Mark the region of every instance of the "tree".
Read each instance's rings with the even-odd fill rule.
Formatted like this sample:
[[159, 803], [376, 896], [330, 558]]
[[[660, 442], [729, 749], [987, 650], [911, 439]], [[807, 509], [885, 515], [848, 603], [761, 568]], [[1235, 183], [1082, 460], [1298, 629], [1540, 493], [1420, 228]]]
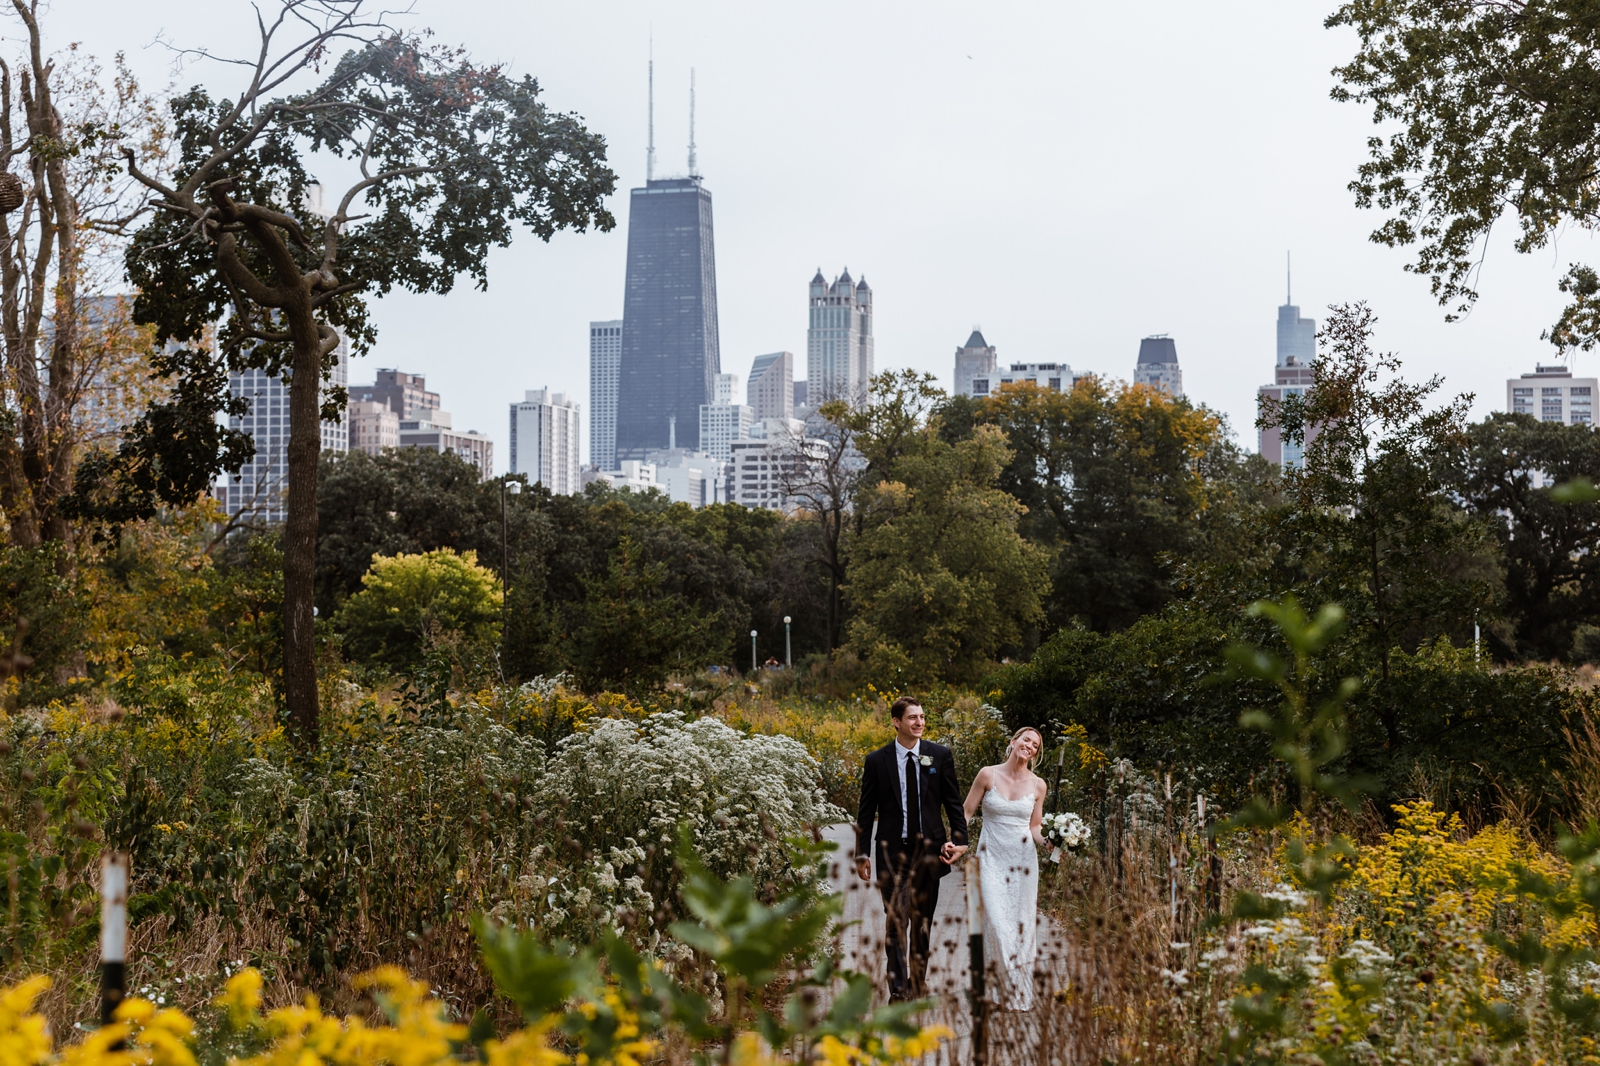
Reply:
[[[0, 60], [0, 171], [15, 185], [0, 184], [0, 201], [13, 192], [21, 199], [0, 209], [0, 501], [13, 543], [28, 548], [59, 541], [69, 549], [54, 554], [64, 573], [73, 567], [71, 515], [63, 503], [71, 490], [82, 440], [82, 410], [96, 395], [95, 385], [115, 361], [131, 354], [136, 362], [148, 349], [147, 337], [131, 336], [120, 304], [104, 295], [120, 280], [105, 269], [127, 230], [146, 208], [144, 190], [119, 174], [123, 152], [147, 164], [164, 156], [167, 146], [164, 127], [153, 101], [144, 95], [119, 58], [109, 85], [94, 60], [74, 52], [52, 57], [46, 51], [37, 0], [12, 0], [10, 7], [22, 26], [23, 53], [14, 81], [11, 65]], [[25, 180], [11, 173], [20, 162]]]
[[1552, 659], [1582, 656], [1574, 641], [1582, 627], [1600, 623], [1600, 502], [1562, 503], [1534, 481], [1541, 474], [1547, 482], [1562, 483], [1600, 471], [1600, 436], [1589, 426], [1537, 421], [1529, 415], [1497, 413], [1471, 427], [1453, 481], [1470, 509], [1487, 522], [1498, 540], [1505, 573], [1503, 614], [1510, 627], [1499, 634], [1499, 654], [1514, 658]]
[[[1569, 223], [1592, 229], [1600, 219], [1600, 189], [1594, 180], [1600, 159], [1600, 40], [1592, 0], [1348, 0], [1327, 19], [1328, 26], [1350, 26], [1361, 36], [1360, 50], [1337, 74], [1334, 99], [1373, 104], [1374, 122], [1397, 124], [1393, 132], [1368, 138], [1370, 156], [1350, 186], [1360, 207], [1378, 207], [1391, 215], [1371, 236], [1387, 246], [1418, 245], [1415, 261], [1405, 269], [1431, 276], [1434, 295], [1456, 315], [1465, 312], [1476, 299], [1477, 273], [1491, 229], [1510, 210], [1520, 230], [1515, 246], [1523, 254], [1542, 248]], [[1573, 263], [1560, 288], [1574, 298], [1546, 336], [1562, 347], [1591, 348], [1600, 338], [1600, 276], [1590, 267]]]
[[[284, 692], [288, 716], [303, 744], [317, 741], [318, 707], [312, 612], [316, 558], [316, 491], [321, 418], [336, 416], [345, 396], [323, 386], [342, 330], [361, 351], [373, 340], [363, 298], [397, 288], [447, 293], [463, 273], [485, 287], [488, 250], [508, 243], [517, 222], [547, 241], [558, 229], [612, 228], [614, 221], [601, 202], [615, 187], [602, 140], [572, 115], [554, 114], [539, 100], [539, 84], [392, 28], [362, 0], [281, 0], [274, 15], [260, 20], [260, 53], [240, 63], [246, 78], [234, 96], [216, 98], [199, 86], [172, 103], [181, 156], [171, 176], [148, 174], [130, 157], [129, 171], [155, 193], [160, 210], [127, 254], [128, 273], [140, 290], [135, 315], [155, 327], [157, 340], [190, 346], [191, 365], [174, 368], [181, 382], [210, 356], [193, 346], [218, 321], [216, 361], [284, 373], [289, 385], [287, 518], [283, 536], [285, 593]], [[338, 159], [351, 183], [325, 202], [304, 161], [314, 154]], [[144, 444], [148, 455], [186, 439], [181, 433]], [[327, 76], [310, 90], [296, 88], [326, 68]], [[205, 457], [189, 453], [172, 459], [189, 465]], [[222, 457], [213, 454], [204, 475], [215, 474]], [[227, 403], [219, 389], [213, 407]], [[338, 48], [350, 50], [328, 65]]]
[[[1416, 385], [1399, 377], [1400, 361], [1393, 353], [1374, 353], [1370, 342], [1377, 319], [1364, 303], [1333, 307], [1321, 335], [1324, 343], [1307, 393], [1264, 405], [1257, 425], [1281, 428], [1285, 439], [1304, 444], [1304, 466], [1284, 471], [1285, 492], [1292, 509], [1282, 528], [1295, 540], [1312, 578], [1307, 599], [1344, 604], [1354, 630], [1364, 635], [1383, 681], [1388, 681], [1393, 648], [1418, 645], [1460, 628], [1477, 610], [1492, 607], [1492, 547], [1483, 523], [1461, 511], [1452, 500], [1447, 475], [1456, 456], [1468, 443], [1464, 419], [1473, 397], [1465, 393], [1430, 411], [1426, 401], [1443, 383], [1438, 376]], [[1381, 700], [1379, 712], [1391, 743], [1399, 743], [1398, 708]], [[1307, 442], [1306, 427], [1315, 425], [1319, 431]]]
[[[453, 454], [423, 449], [393, 449], [375, 457], [361, 452], [323, 454], [318, 483], [317, 605], [323, 616], [331, 616], [345, 598], [357, 592], [374, 557], [447, 548], [459, 552], [475, 551], [484, 566], [503, 578], [501, 480], [483, 481], [475, 467]], [[549, 496], [544, 490], [524, 485], [524, 494], [512, 497], [507, 508], [504, 541], [510, 551], [512, 574], [520, 575], [549, 538], [538, 509]]]
[[1021, 527], [1029, 537], [1055, 551], [1051, 621], [1062, 626], [1075, 620], [1101, 632], [1122, 628], [1164, 604], [1171, 595], [1171, 566], [1187, 552], [1209, 502], [1207, 469], [1226, 448], [1225, 425], [1218, 415], [1147, 386], [1114, 384], [1086, 376], [1065, 393], [1024, 382], [1002, 386], [984, 403], [980, 418], [1003, 431], [1012, 455], [999, 483], [1028, 509]]
[[845, 622], [844, 586], [847, 578], [849, 537], [860, 532], [862, 522], [854, 504], [864, 489], [880, 480], [893, 460], [923, 431], [929, 413], [944, 397], [931, 374], [902, 369], [874, 375], [862, 405], [838, 399], [822, 404], [820, 430], [808, 426], [805, 432], [779, 440], [778, 482], [785, 499], [816, 524], [815, 557], [828, 581], [826, 630], [829, 656], [843, 643]]
[[418, 554], [403, 554], [375, 559], [363, 582], [363, 590], [350, 598], [339, 612], [335, 624], [346, 634], [347, 646], [358, 659], [383, 663], [398, 671], [414, 666], [431, 644], [454, 635], [470, 645], [491, 646], [497, 636], [501, 612], [501, 597], [497, 576], [477, 563], [476, 554], [439, 549]]
[[777, 484], [785, 500], [797, 509], [800, 519], [814, 524], [812, 561], [819, 566], [827, 580], [825, 633], [829, 657], [843, 642], [844, 607], [842, 590], [846, 580], [846, 538], [849, 531], [848, 519], [864, 464], [855, 447], [855, 433], [848, 404], [841, 400], [829, 400], [818, 410], [824, 422], [820, 435], [811, 437], [801, 433], [779, 437], [776, 448]]
[[996, 485], [1009, 456], [1003, 433], [993, 426], [980, 427], [970, 438], [952, 445], [940, 438], [936, 426], [926, 426], [897, 436], [897, 455], [856, 501], [862, 529], [851, 549], [846, 592], [855, 611], [849, 629], [851, 646], [881, 674], [971, 682], [981, 675], [1005, 648], [1022, 646], [1029, 628], [1043, 620], [1042, 599], [1048, 587], [1047, 553], [1020, 537], [1016, 526], [1025, 508]]
[[697, 670], [705, 665], [703, 659], [721, 643], [710, 619], [685, 597], [666, 589], [667, 569], [662, 563], [648, 561], [639, 544], [629, 535], [620, 540], [603, 574], [581, 579], [586, 593], [583, 602], [567, 612], [572, 619], [566, 642], [568, 662], [581, 683], [591, 691], [610, 686], [634, 693], [660, 684], [674, 671]]

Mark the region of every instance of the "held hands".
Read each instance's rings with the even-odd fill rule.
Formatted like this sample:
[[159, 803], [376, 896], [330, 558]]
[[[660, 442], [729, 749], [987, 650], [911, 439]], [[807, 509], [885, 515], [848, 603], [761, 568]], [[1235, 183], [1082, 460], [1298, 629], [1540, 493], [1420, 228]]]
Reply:
[[940, 856], [942, 861], [948, 865], [952, 865], [961, 860], [969, 849], [964, 845], [957, 845], [952, 842], [946, 842], [942, 847]]

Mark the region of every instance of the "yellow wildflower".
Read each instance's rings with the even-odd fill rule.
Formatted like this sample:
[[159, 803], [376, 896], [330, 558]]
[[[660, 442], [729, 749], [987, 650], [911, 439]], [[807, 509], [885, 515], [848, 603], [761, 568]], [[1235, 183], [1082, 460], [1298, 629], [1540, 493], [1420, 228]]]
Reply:
[[528, 1027], [513, 1033], [504, 1040], [490, 1040], [485, 1046], [488, 1066], [565, 1066], [572, 1061], [563, 1053], [550, 1046], [549, 1034], [558, 1018], [549, 1016]]
[[221, 995], [214, 1002], [227, 1011], [230, 1026], [236, 1030], [245, 1028], [259, 1021], [258, 1012], [262, 1002], [261, 990], [263, 983], [260, 973], [254, 967], [247, 967], [228, 980]]
[[0, 1062], [8, 1066], [33, 1066], [46, 1062], [50, 1055], [51, 1044], [44, 1018], [31, 1012], [34, 1003], [50, 985], [49, 977], [37, 976], [16, 985], [0, 990]]

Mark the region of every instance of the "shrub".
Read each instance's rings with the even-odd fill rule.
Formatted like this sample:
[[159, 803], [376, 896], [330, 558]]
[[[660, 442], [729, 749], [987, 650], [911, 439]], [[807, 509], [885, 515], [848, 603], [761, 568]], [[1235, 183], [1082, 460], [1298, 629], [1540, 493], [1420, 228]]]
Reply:
[[399, 670], [414, 665], [426, 647], [453, 636], [474, 647], [492, 646], [497, 639], [501, 597], [495, 574], [477, 564], [475, 552], [459, 554], [447, 548], [416, 554], [376, 558], [362, 580], [363, 590], [346, 601], [337, 618], [338, 628], [346, 634], [347, 647], [359, 660], [380, 662]]
[[[1259, 679], [1221, 680], [1216, 669], [1225, 648], [1254, 631], [1250, 622], [1225, 623], [1214, 615], [1181, 607], [1143, 619], [1123, 632], [1104, 636], [1077, 629], [1061, 630], [1041, 647], [1031, 662], [1003, 668], [985, 683], [1011, 730], [1026, 723], [1046, 727], [1048, 743], [1066, 723], [1082, 723], [1095, 744], [1140, 766], [1173, 770], [1226, 806], [1238, 805], [1254, 790], [1266, 791], [1282, 776], [1264, 736], [1235, 728], [1244, 712], [1274, 703], [1277, 698]], [[1548, 818], [1565, 810], [1556, 774], [1567, 758], [1562, 732], [1592, 699], [1553, 667], [1498, 669], [1442, 639], [1413, 653], [1392, 650], [1387, 677], [1363, 656], [1353, 638], [1343, 638], [1317, 668], [1325, 681], [1353, 673], [1362, 685], [1348, 707], [1350, 750], [1334, 769], [1370, 779], [1382, 808], [1413, 793], [1419, 778], [1430, 781], [1434, 801], [1447, 808], [1486, 806], [1499, 788]], [[1384, 728], [1385, 719], [1397, 723], [1393, 743]]]
[[642, 723], [607, 717], [560, 742], [537, 786], [534, 804], [548, 822], [547, 846], [534, 849], [517, 893], [497, 904], [496, 915], [531, 921], [548, 935], [585, 939], [630, 917], [651, 916], [659, 929], [677, 917], [677, 868], [672, 851], [680, 825], [686, 826], [703, 863], [720, 877], [752, 875], [758, 885], [784, 886], [805, 873], [790, 866], [785, 841], [823, 824], [846, 820], [846, 813], [828, 803], [818, 784], [818, 764], [798, 742], [784, 736], [745, 735], [712, 717], [689, 722], [678, 711], [649, 715]]

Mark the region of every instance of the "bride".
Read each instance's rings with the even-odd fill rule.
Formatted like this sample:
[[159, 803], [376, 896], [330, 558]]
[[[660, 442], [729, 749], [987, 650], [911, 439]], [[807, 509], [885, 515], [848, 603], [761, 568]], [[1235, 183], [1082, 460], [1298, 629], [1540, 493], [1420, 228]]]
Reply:
[[1033, 1009], [1033, 972], [1037, 949], [1038, 848], [1052, 849], [1040, 831], [1047, 785], [1031, 768], [1043, 746], [1041, 733], [1031, 727], [1022, 727], [1011, 738], [1004, 763], [980, 769], [963, 806], [970, 821], [981, 807], [983, 818], [978, 847], [981, 897], [984, 910], [984, 956], [992, 975], [998, 976], [994, 1000], [1001, 1010], [1024, 1011]]

